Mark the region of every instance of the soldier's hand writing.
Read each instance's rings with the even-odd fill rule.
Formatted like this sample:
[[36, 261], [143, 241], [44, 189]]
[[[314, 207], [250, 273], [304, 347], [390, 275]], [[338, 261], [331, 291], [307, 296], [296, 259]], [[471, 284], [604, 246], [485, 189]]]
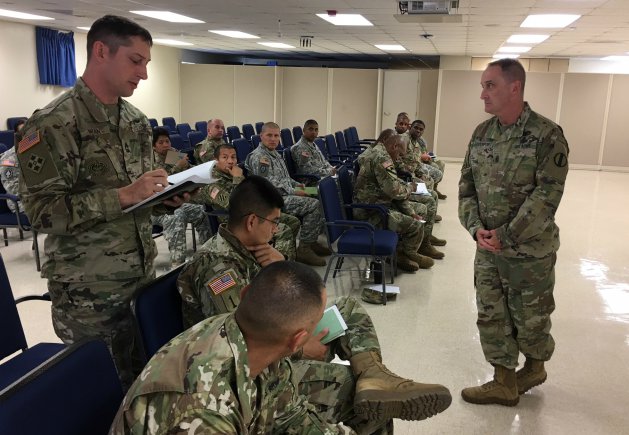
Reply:
[[298, 196], [307, 196], [306, 192], [302, 190], [295, 190], [295, 195]]
[[118, 189], [118, 198], [122, 209], [135, 204], [149, 197], [155, 193], [164, 190], [164, 188], [168, 186], [167, 174], [164, 169], [158, 169], [144, 173], [140, 178], [139, 178], [129, 185]]
[[309, 359], [323, 361], [325, 360], [329, 349], [329, 346], [321, 343], [321, 341], [325, 335], [329, 332], [329, 328], [324, 328], [320, 333], [316, 335], [312, 335], [304, 345], [303, 348], [303, 359]]
[[429, 154], [425, 153], [423, 153], [420, 157], [422, 161], [426, 162], [431, 161], [431, 158]]
[[247, 250], [249, 250], [254, 256], [259, 264], [264, 267], [274, 262], [278, 261], [282, 261], [285, 259], [283, 255], [272, 246], [267, 243], [259, 245], [246, 246]]
[[242, 177], [243, 175], [243, 171], [238, 165], [234, 165], [230, 170], [229, 168], [229, 172], [232, 177]]

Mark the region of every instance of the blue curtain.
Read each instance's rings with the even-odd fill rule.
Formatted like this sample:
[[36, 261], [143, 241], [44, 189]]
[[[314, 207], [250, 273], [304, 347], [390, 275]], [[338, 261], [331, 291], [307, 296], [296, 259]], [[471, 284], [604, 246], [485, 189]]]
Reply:
[[75, 53], [75, 46], [73, 36], [73, 32], [63, 33], [56, 30], [40, 27], [36, 27], [36, 47], [40, 84], [61, 85], [59, 86], [69, 87], [73, 86], [76, 80]]

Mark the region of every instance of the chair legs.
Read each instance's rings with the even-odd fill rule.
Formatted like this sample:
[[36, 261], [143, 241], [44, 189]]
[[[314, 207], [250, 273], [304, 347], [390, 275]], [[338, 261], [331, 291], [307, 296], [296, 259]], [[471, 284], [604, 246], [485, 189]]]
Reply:
[[33, 249], [35, 252], [36, 268], [39, 273], [41, 270], [40, 257], [39, 253], [37, 237], [38, 233], [36, 231], [32, 230], [33, 236]]

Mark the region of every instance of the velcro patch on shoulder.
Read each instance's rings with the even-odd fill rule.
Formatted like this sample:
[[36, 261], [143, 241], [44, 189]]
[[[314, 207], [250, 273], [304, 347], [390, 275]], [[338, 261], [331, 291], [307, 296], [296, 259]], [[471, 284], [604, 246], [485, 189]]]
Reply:
[[269, 165], [270, 163], [270, 162], [267, 157], [261, 157], [259, 161], [261, 165], [262, 164], [265, 165]]
[[22, 153], [39, 143], [41, 140], [39, 130], [36, 131], [26, 136], [19, 142], [18, 147], [18, 153]]
[[230, 272], [227, 272], [209, 282], [207, 285], [210, 290], [216, 295], [217, 295], [232, 287], [236, 285], [236, 282]]
[[220, 189], [216, 187], [215, 187], [211, 190], [210, 197], [215, 200], [220, 191]]

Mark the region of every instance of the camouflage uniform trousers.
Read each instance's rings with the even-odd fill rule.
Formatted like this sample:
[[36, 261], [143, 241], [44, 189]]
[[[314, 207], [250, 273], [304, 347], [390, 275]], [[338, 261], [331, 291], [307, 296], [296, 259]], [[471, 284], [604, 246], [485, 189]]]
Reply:
[[294, 260], [296, 255], [296, 237], [299, 231], [301, 224], [297, 217], [287, 214], [281, 214], [278, 229], [273, 238], [272, 243], [277, 250], [284, 255], [287, 260]]
[[163, 226], [163, 234], [168, 243], [168, 247], [170, 252], [171, 262], [176, 263], [182, 263], [186, 261], [186, 229], [188, 223], [192, 223], [197, 231], [200, 245], [204, 243], [211, 237], [211, 231], [208, 218], [203, 205], [197, 204], [186, 203], [174, 211], [173, 215], [168, 215], [152, 216], [152, 223]]
[[52, 302], [51, 310], [53, 326], [58, 337], [66, 344], [71, 344], [88, 337], [99, 337], [105, 341], [112, 355], [125, 391], [129, 388], [144, 366], [144, 360], [137, 344], [133, 317], [130, 307], [132, 297], [136, 290], [149, 283], [154, 277], [150, 276], [131, 279], [93, 282], [64, 282], [48, 281], [48, 288]]
[[[388, 215], [388, 224], [387, 229], [395, 232], [400, 236], [397, 249], [406, 252], [417, 252], [420, 246], [424, 236], [424, 224], [416, 220], [412, 217], [395, 210], [390, 209]], [[377, 227], [382, 227], [381, 222], [381, 215], [376, 212], [367, 212], [363, 210], [354, 210], [354, 216], [359, 220], [365, 220]], [[419, 208], [424, 207], [423, 204], [415, 203]]]
[[423, 168], [434, 181], [435, 184], [437, 184], [442, 180], [443, 176], [443, 172], [437, 166], [430, 163], [422, 163]]
[[553, 295], [554, 279], [555, 252], [543, 258], [528, 257], [524, 258], [505, 257], [483, 250], [477, 250], [474, 267], [474, 275], [478, 312], [477, 326], [479, 330], [481, 344], [485, 357], [488, 362], [510, 368], [517, 368], [519, 352], [530, 358], [546, 361], [551, 358], [555, 345], [554, 340], [550, 333], [551, 325], [550, 315], [554, 311], [555, 305]]
[[442, 175], [445, 171], [445, 162], [442, 161], [438, 159], [434, 159], [430, 164], [432, 165], [430, 166], [436, 166], [442, 173]]
[[340, 337], [329, 344], [330, 347], [326, 361], [304, 360], [293, 361], [294, 370], [300, 393], [308, 398], [308, 402], [315, 406], [319, 415], [325, 420], [332, 423], [342, 422], [353, 428], [359, 433], [387, 434], [387, 422], [367, 422], [354, 414], [354, 404], [355, 380], [352, 370], [349, 366], [329, 362], [337, 355], [344, 360], [350, 359], [353, 355], [363, 352], [375, 351], [380, 353], [380, 346], [372, 320], [360, 303], [354, 297], [343, 297], [330, 300], [328, 306], [336, 304], [348, 327], [345, 335]]
[[[424, 195], [411, 195], [411, 204], [416, 211], [417, 214], [423, 217], [426, 222], [424, 225], [424, 238], [428, 237], [429, 239], [432, 234], [435, 217], [437, 213], [437, 204], [435, 198], [432, 196], [433, 192], [436, 196], [436, 192], [432, 191], [430, 196]], [[425, 210], [422, 213], [421, 210]], [[417, 207], [422, 206], [424, 207]]]
[[299, 238], [302, 243], [311, 243], [316, 242], [318, 237], [322, 230], [323, 226], [323, 220], [321, 208], [318, 199], [309, 197], [293, 195], [288, 195], [283, 197], [284, 203], [283, 211], [291, 215], [302, 219], [302, 226]]

